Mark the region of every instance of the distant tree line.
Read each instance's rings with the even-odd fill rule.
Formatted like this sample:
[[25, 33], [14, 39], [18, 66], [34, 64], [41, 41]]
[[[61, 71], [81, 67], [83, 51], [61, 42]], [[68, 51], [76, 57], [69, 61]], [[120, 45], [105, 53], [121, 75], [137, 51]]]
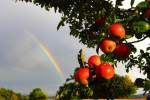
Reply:
[[48, 95], [39, 88], [36, 88], [31, 91], [29, 95], [22, 95], [21, 93], [17, 93], [12, 90], [4, 88], [0, 88], [0, 100], [48, 100]]

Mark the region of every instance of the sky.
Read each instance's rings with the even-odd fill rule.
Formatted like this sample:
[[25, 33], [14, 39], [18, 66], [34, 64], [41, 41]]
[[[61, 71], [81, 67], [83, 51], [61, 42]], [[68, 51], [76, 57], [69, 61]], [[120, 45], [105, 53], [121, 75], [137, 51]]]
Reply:
[[[26, 94], [30, 94], [31, 90], [38, 87], [42, 89], [48, 93], [48, 95], [55, 95], [55, 94], [61, 84], [62, 86], [65, 81], [65, 78], [69, 77], [69, 75], [73, 73], [74, 69], [80, 65], [78, 65], [77, 56], [78, 52], [81, 48], [85, 48], [85, 46], [79, 43], [79, 40], [69, 35], [69, 28], [66, 26], [61, 28], [57, 31], [56, 27], [60, 19], [61, 15], [57, 13], [54, 13], [54, 10], [47, 11], [41, 8], [30, 3], [20, 2], [15, 2], [15, 0], [0, 0], [0, 13], [1, 11], [0, 18], [0, 87], [3, 87], [15, 90], [15, 91], [20, 92]], [[132, 80], [135, 80], [136, 77], [145, 77], [137, 72], [137, 69], [134, 70], [127, 74], [131, 76]], [[123, 65], [119, 64], [116, 72], [121, 75], [126, 75]], [[86, 59], [91, 55], [96, 54], [93, 49], [86, 49]], [[124, 2], [124, 7], [128, 7], [130, 2]], [[140, 49], [145, 41], [137, 45]], [[135, 0], [137, 4], [140, 0]], [[59, 66], [61, 70], [57, 70]]]

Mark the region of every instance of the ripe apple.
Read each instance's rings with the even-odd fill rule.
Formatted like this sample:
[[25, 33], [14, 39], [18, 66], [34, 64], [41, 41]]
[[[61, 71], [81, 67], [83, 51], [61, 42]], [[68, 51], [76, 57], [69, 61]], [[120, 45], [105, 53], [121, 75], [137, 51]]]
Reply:
[[120, 24], [118, 23], [114, 23], [116, 24], [112, 24], [109, 28], [109, 34], [114, 38], [117, 40], [119, 40], [125, 37], [125, 31], [124, 27]]
[[109, 79], [113, 77], [115, 73], [114, 68], [113, 69], [112, 65], [109, 65], [111, 64], [104, 62], [106, 63], [103, 63], [96, 67], [96, 74], [97, 78], [102, 78]]
[[79, 79], [78, 75], [79, 77], [78, 72], [77, 70], [74, 74], [74, 77], [75, 81], [78, 81]]
[[88, 62], [89, 67], [95, 67], [101, 64], [100, 56], [96, 55], [93, 55], [89, 57]]
[[145, 13], [145, 17], [150, 18], [150, 8], [146, 9]]
[[96, 18], [95, 22], [97, 25], [101, 25], [105, 24], [106, 20], [106, 17], [102, 17], [100, 18]]
[[102, 41], [99, 46], [101, 50], [105, 53], [110, 53], [114, 51], [116, 47], [116, 43], [114, 41], [107, 38], [106, 38], [103, 40]]
[[[89, 78], [90, 74], [90, 72], [88, 68], [79, 68], [75, 73], [74, 78], [75, 76], [75, 80], [79, 82], [80, 84], [85, 83], [83, 82], [88, 83], [84, 81], [87, 80]], [[83, 84], [83, 85], [84, 85], [85, 84]]]
[[80, 78], [79, 83], [85, 86], [89, 85], [88, 84], [88, 80], [86, 79], [81, 79]]
[[122, 44], [118, 44], [116, 47], [116, 48], [113, 53], [116, 57], [120, 58], [124, 58], [128, 57], [130, 53], [130, 49], [127, 44], [121, 43]]

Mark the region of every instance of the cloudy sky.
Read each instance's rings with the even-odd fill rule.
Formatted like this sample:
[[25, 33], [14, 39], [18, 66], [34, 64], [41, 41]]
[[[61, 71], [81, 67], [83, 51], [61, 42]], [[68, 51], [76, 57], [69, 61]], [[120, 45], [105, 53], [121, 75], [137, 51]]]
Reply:
[[[34, 88], [38, 87], [43, 89], [45, 91], [50, 95], [54, 95], [58, 89], [60, 85], [64, 84], [64, 81], [55, 67], [53, 63], [49, 58], [45, 52], [39, 47], [39, 42], [51, 52], [56, 61], [60, 65], [65, 78], [69, 77], [70, 74], [73, 73], [74, 68], [78, 66], [77, 58], [77, 54], [80, 49], [86, 47], [81, 44], [79, 44], [77, 39], [69, 35], [69, 30], [67, 26], [62, 28], [57, 32], [56, 27], [60, 19], [60, 14], [56, 13], [52, 10], [48, 12], [41, 8], [29, 3], [27, 4], [23, 2], [15, 2], [15, 0], [0, 0], [0, 13], [1, 11], [0, 18], [0, 87], [4, 87], [15, 90], [15, 91], [20, 92], [27, 94]], [[124, 69], [121, 64], [120, 66], [122, 66], [117, 69], [117, 73], [120, 73], [121, 75], [125, 75]], [[89, 48], [86, 52], [86, 57], [88, 57], [96, 52]], [[139, 77], [143, 77], [135, 71], [132, 71], [130, 74], [133, 80], [137, 74]], [[129, 6], [129, 2], [125, 3], [125, 7]], [[138, 44], [139, 47], [142, 44]], [[141, 0], [137, 0], [138, 2]]]

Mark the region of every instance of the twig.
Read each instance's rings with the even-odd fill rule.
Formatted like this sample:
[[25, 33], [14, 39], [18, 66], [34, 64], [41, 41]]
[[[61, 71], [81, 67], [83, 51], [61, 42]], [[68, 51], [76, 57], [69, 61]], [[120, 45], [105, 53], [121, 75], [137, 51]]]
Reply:
[[136, 41], [128, 42], [129, 43], [136, 43], [144, 40], [149, 36], [145, 36], [145, 37], [141, 39]]

